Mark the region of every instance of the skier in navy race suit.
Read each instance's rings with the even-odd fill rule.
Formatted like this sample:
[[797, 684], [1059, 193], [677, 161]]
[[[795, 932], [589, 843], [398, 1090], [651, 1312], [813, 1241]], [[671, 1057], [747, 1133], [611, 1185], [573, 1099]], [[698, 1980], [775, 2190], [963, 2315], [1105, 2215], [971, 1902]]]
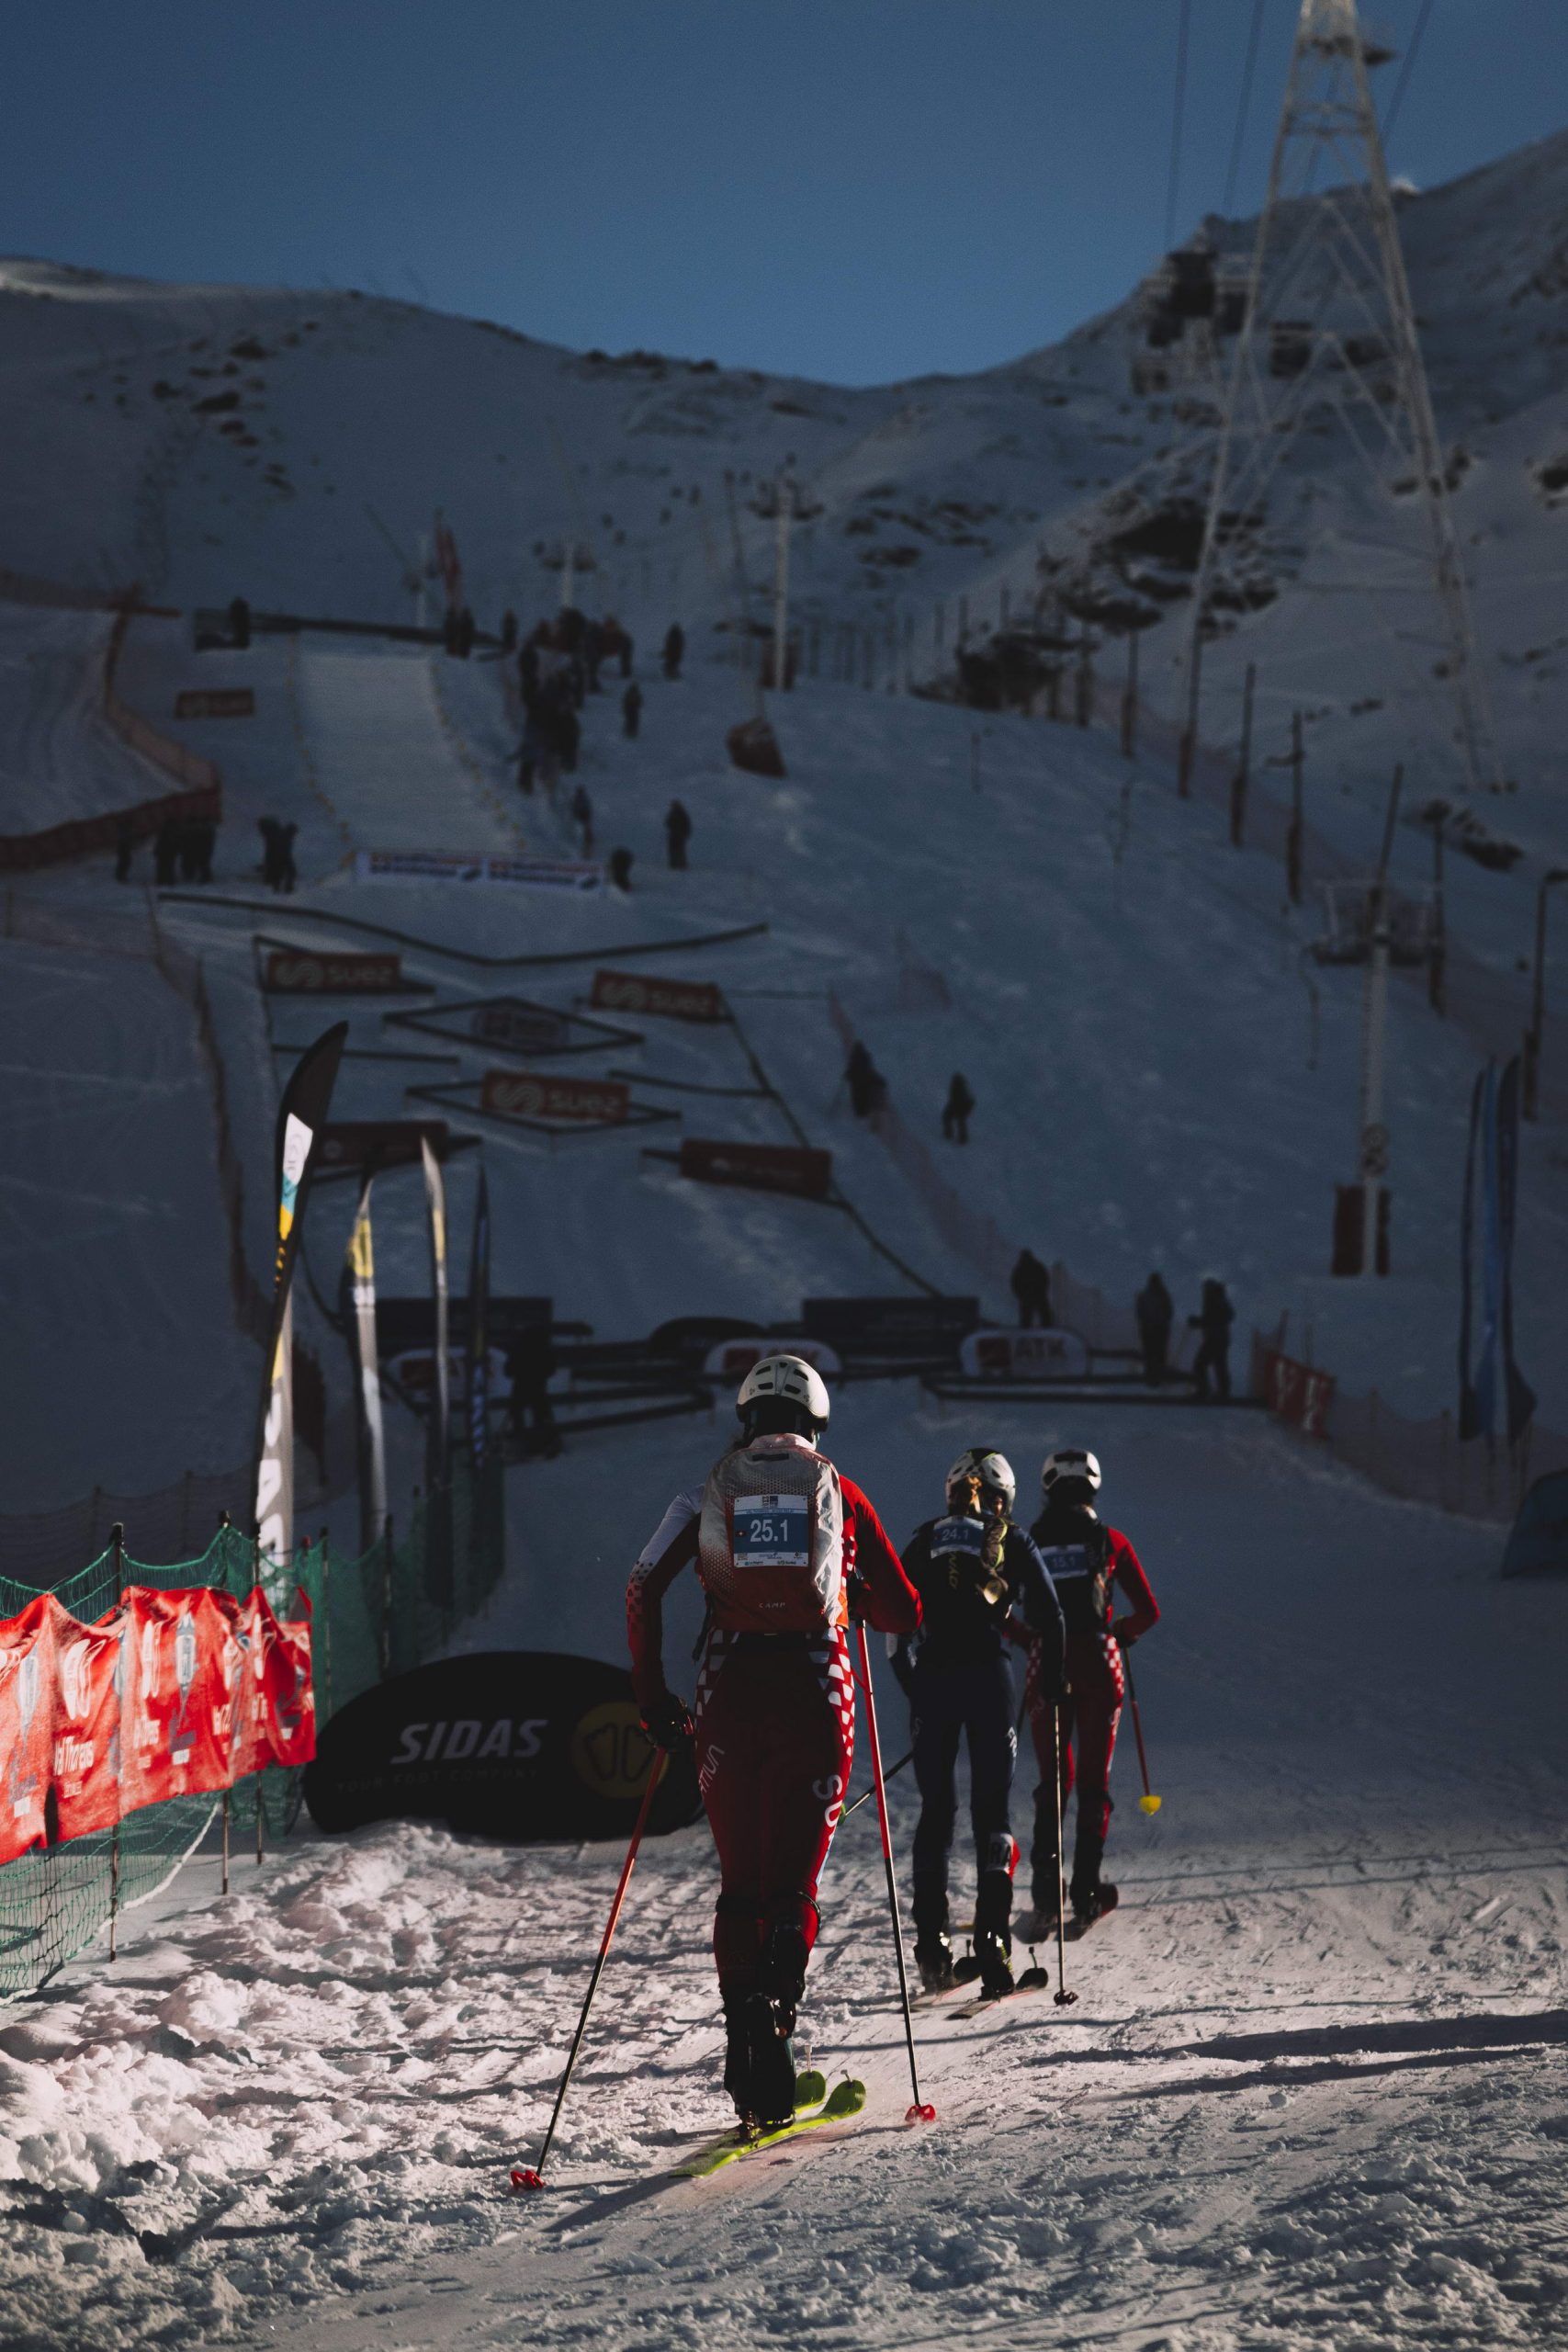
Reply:
[[[818, 1450], [830, 1406], [821, 1376], [800, 1357], [776, 1354], [755, 1364], [738, 1394], [741, 1432], [700, 1486], [678, 1494], [633, 1569], [626, 1596], [634, 1689], [649, 1736], [666, 1748], [694, 1736], [698, 1780], [721, 1865], [713, 1947], [728, 2036], [725, 2084], [743, 2121], [763, 2128], [787, 2121], [794, 2112], [795, 2066], [791, 2038], [818, 1923], [817, 1886], [843, 1805], [853, 1750], [854, 1690], [846, 1631], [852, 1610], [885, 1634], [906, 1634], [919, 1624], [921, 1606], [868, 1498]], [[707, 1600], [706, 1637], [693, 1719], [666, 1684], [662, 1660], [662, 1597], [677, 1572], [694, 1562]]]
[[[926, 1990], [938, 1991], [976, 1973], [991, 1995], [1011, 1990], [1010, 1919], [1018, 1849], [1010, 1830], [1010, 1798], [1016, 1759], [1015, 1699], [1006, 1645], [1012, 1611], [1021, 1604], [1029, 1635], [1040, 1655], [1040, 1678], [1055, 1697], [1060, 1687], [1064, 1632], [1061, 1608], [1033, 1541], [1010, 1520], [1017, 1485], [1007, 1459], [992, 1449], [972, 1447], [961, 1455], [947, 1474], [945, 1514], [920, 1525], [903, 1550], [905, 1570], [921, 1598], [921, 1628], [898, 1643], [893, 1667], [910, 1701], [915, 1769], [922, 1803], [913, 1849], [917, 1963]], [[971, 1958], [954, 1962], [948, 1933], [948, 1870], [956, 1816], [954, 1776], [961, 1737], [967, 1744], [977, 1881]]]

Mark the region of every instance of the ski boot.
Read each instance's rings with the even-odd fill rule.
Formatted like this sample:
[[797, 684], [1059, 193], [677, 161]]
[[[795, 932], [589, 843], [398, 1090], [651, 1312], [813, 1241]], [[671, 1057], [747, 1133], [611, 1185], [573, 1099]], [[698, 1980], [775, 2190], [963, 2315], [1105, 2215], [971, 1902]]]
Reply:
[[946, 1934], [940, 1932], [917, 1939], [914, 1955], [923, 1991], [928, 1994], [937, 1994], [950, 1990], [956, 1981], [952, 1946]]
[[1074, 1917], [1083, 1928], [1091, 1925], [1115, 1908], [1119, 1900], [1118, 1889], [1114, 1883], [1100, 1880], [1091, 1886], [1080, 1890], [1076, 1883], [1071, 1897]]
[[989, 1998], [1002, 1997], [1015, 1990], [1010, 1962], [1010, 1943], [1007, 1929], [978, 1929], [975, 1936], [975, 1956], [983, 1994]]
[[721, 1989], [727, 2031], [727, 2052], [722, 2086], [732, 2101], [742, 2125], [750, 2122], [752, 2112], [752, 2082], [750, 1995], [745, 1988], [725, 1987]]
[[1059, 1907], [1054, 1890], [1048, 1898], [1037, 1902], [1019, 1915], [1013, 1924], [1014, 1940], [1031, 1946], [1054, 1940], [1059, 1921]]
[[780, 1921], [769, 1931], [759, 1971], [757, 1987], [749, 2007], [750, 2029], [751, 2117], [758, 2130], [774, 2129], [794, 2120], [795, 2097], [795, 2069], [792, 2040], [808, 1959], [807, 1939], [799, 1926]]

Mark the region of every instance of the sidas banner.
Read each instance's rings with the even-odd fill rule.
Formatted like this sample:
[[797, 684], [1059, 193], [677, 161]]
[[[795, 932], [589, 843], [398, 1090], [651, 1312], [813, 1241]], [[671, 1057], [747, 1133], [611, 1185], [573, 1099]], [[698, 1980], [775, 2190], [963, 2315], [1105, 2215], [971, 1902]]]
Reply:
[[254, 716], [256, 708], [254, 688], [248, 687], [180, 690], [176, 695], [175, 712], [177, 720], [219, 718], [244, 718]]
[[722, 1142], [686, 1136], [682, 1143], [678, 1160], [680, 1174], [704, 1182], [776, 1191], [815, 1199], [828, 1199], [831, 1184], [831, 1154], [813, 1148]]
[[1303, 1364], [1274, 1350], [1266, 1350], [1263, 1355], [1262, 1368], [1264, 1397], [1269, 1413], [1309, 1435], [1321, 1438], [1327, 1436], [1326, 1418], [1335, 1394], [1335, 1380], [1332, 1374]]
[[315, 1718], [310, 1623], [278, 1620], [258, 1587], [245, 1600], [209, 1588], [160, 1590], [131, 1587], [117, 1608], [91, 1625], [72, 1618], [53, 1595], [41, 1595], [18, 1617], [0, 1624], [0, 1861], [108, 1827], [142, 1807], [182, 1795], [214, 1794], [268, 1765], [305, 1765], [315, 1753]]
[[630, 1103], [629, 1087], [624, 1082], [492, 1069], [483, 1073], [479, 1108], [494, 1115], [521, 1120], [605, 1125], [626, 1122]]
[[969, 1333], [961, 1342], [959, 1352], [961, 1371], [969, 1377], [1020, 1380], [1081, 1379], [1089, 1371], [1089, 1349], [1078, 1333], [1051, 1328], [1028, 1329], [984, 1329]]
[[263, 968], [263, 989], [267, 993], [310, 995], [402, 993], [400, 957], [398, 952], [361, 954], [281, 949], [269, 952]]
[[716, 984], [689, 982], [599, 969], [595, 974], [590, 1002], [592, 1009], [671, 1017], [696, 1023], [716, 1023], [728, 1018], [724, 995]]

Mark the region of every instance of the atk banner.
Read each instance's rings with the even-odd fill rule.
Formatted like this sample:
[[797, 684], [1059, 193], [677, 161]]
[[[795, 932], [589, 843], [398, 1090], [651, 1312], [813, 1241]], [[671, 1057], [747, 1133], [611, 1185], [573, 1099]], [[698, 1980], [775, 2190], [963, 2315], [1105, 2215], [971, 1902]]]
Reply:
[[354, 1336], [358, 1387], [362, 1551], [368, 1551], [382, 1534], [387, 1510], [386, 1445], [377, 1336], [375, 1276], [371, 1210], [373, 1173], [364, 1176], [346, 1256], [344, 1276], [350, 1310], [349, 1327]]
[[273, 1307], [255, 1445], [254, 1517], [262, 1548], [276, 1558], [288, 1557], [293, 1540], [290, 1286], [311, 1176], [349, 1024], [344, 1021], [328, 1031], [302, 1056], [285, 1090], [278, 1112], [275, 1169], [277, 1227]]
[[160, 1590], [131, 1587], [116, 1608], [90, 1626], [73, 1618], [53, 1595], [40, 1595], [18, 1617], [0, 1623], [0, 1866], [32, 1849], [112, 1827], [130, 1814], [176, 1796], [218, 1793], [246, 1775], [272, 1765], [303, 1766], [315, 1753], [315, 1713], [310, 1620], [279, 1621], [259, 1587], [244, 1600], [209, 1588]]
[[467, 1402], [470, 1456], [477, 1473], [486, 1458], [488, 1437], [489, 1363], [490, 1212], [486, 1170], [481, 1164], [475, 1203], [468, 1286], [468, 1318], [467, 1361]]

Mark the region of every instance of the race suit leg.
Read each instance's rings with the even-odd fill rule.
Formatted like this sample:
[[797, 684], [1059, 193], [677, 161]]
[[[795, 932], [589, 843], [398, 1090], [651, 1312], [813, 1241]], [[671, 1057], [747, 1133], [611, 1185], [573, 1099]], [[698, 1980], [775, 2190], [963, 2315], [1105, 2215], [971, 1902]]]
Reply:
[[1077, 1724], [1077, 1811], [1070, 1896], [1075, 1912], [1089, 1907], [1099, 1884], [1100, 1865], [1112, 1806], [1109, 1781], [1125, 1686], [1120, 1647], [1108, 1634], [1093, 1644], [1072, 1645], [1068, 1671], [1073, 1681]]
[[971, 1777], [971, 1818], [976, 1858], [977, 1889], [974, 1917], [976, 1933], [1006, 1934], [1012, 1909], [1013, 1875], [1018, 1851], [1010, 1828], [1010, 1800], [1017, 1751], [1012, 1676], [1005, 1656], [964, 1671], [967, 1692], [964, 1719]]
[[1031, 1855], [1031, 1898], [1036, 1911], [1054, 1917], [1059, 1896], [1058, 1807], [1053, 1790], [1057, 1735], [1055, 1716], [1060, 1715], [1060, 1806], [1064, 1814], [1074, 1786], [1075, 1702], [1072, 1696], [1061, 1702], [1059, 1710], [1043, 1689], [1041, 1645], [1034, 1642], [1030, 1648], [1025, 1696], [1039, 1776], [1034, 1793], [1034, 1826]]
[[714, 1951], [720, 1984], [727, 1994], [747, 1992], [771, 1972], [796, 1998], [818, 1928], [817, 1885], [841, 1810], [852, 1757], [853, 1696], [844, 1637], [838, 1631], [816, 1640], [737, 1636], [716, 1630], [710, 1640], [696, 1695], [698, 1780], [720, 1860], [721, 1890], [715, 1920]]
[[913, 1842], [913, 1907], [917, 1941], [930, 1943], [945, 1932], [948, 1925], [948, 1869], [956, 1815], [955, 1770], [964, 1714], [964, 1692], [954, 1687], [962, 1679], [953, 1673], [919, 1663], [911, 1683], [911, 1728], [915, 1774], [921, 1799], [921, 1810]]

